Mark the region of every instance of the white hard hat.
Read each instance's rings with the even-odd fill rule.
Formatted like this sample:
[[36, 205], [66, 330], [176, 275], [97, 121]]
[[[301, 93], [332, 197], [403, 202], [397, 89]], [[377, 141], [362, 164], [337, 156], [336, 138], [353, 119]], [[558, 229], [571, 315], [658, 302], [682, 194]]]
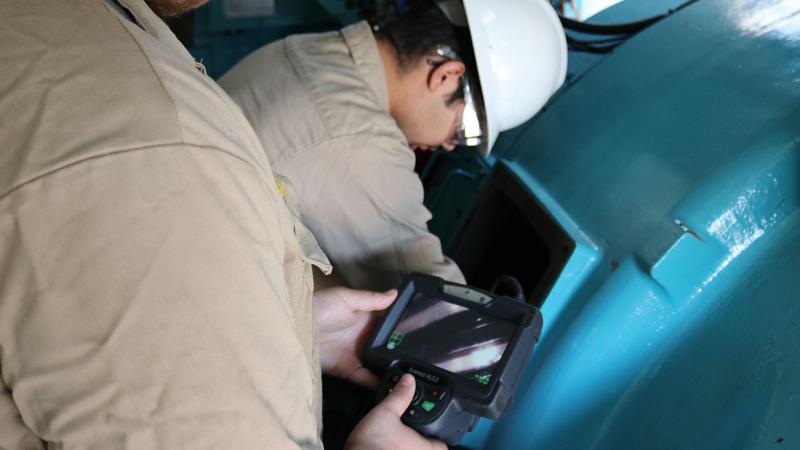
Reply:
[[456, 0], [439, 1], [439, 6], [452, 22], [460, 26], [468, 25], [474, 50], [485, 113], [485, 136], [482, 147], [483, 154], [488, 154], [494, 144], [499, 133], [519, 125], [531, 118], [542, 108], [550, 97], [564, 83], [567, 66], [567, 45], [564, 31], [556, 13], [546, 0], [463, 0], [463, 6]]

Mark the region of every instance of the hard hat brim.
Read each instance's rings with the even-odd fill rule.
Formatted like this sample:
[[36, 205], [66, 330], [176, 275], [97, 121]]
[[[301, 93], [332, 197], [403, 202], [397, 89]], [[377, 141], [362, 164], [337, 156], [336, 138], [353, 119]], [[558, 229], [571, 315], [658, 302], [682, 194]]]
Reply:
[[[504, 0], [501, 5], [483, 0], [464, 0], [463, 4], [471, 37], [485, 113], [485, 139], [480, 149], [482, 154], [488, 155], [492, 149], [500, 132], [516, 126], [533, 117], [564, 82], [567, 71], [567, 46], [563, 28], [554, 9], [543, 0]], [[526, 51], [519, 50], [527, 44]]]

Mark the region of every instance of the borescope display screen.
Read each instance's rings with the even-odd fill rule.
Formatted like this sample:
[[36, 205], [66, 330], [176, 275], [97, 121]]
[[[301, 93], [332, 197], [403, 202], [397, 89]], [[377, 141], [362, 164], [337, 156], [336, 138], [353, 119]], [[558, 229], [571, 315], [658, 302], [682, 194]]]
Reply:
[[512, 322], [484, 314], [451, 302], [417, 293], [410, 302], [385, 344], [387, 350], [400, 352], [427, 362], [447, 371], [464, 376], [482, 385], [489, 385], [495, 367], [502, 357], [506, 348], [511, 340], [517, 326]]

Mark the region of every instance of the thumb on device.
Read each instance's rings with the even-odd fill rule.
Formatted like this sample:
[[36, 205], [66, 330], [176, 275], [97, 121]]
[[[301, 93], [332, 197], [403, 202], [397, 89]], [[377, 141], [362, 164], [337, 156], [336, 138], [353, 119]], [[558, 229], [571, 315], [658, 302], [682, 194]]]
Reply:
[[393, 303], [397, 296], [397, 289], [392, 289], [384, 292], [381, 292], [349, 290], [350, 295], [346, 296], [346, 299], [349, 305], [356, 310], [365, 311], [381, 311], [386, 309]]
[[390, 392], [356, 427], [349, 437], [345, 446], [346, 450], [394, 450], [406, 448], [429, 450], [447, 450], [446, 445], [440, 441], [422, 436], [401, 422], [401, 417], [413, 399], [416, 386], [414, 377], [409, 374], [404, 374]]
[[399, 418], [403, 414], [410, 404], [413, 398], [415, 390], [415, 378], [409, 374], [404, 374], [384, 400], [380, 403], [379, 407], [385, 408]]

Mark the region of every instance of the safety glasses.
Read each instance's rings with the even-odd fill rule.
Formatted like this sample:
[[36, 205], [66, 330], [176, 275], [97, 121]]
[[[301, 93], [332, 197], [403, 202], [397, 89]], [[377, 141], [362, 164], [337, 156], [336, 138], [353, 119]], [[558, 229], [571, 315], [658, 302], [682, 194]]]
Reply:
[[[471, 81], [471, 76], [465, 72], [460, 81], [464, 104], [461, 120], [454, 133], [448, 141], [456, 145], [461, 145], [471, 147], [479, 146], [484, 142], [485, 130], [485, 111], [480, 93], [480, 88], [474, 89], [473, 86], [479, 86], [476, 80]], [[460, 57], [448, 46], [444, 45], [438, 45], [435, 51], [437, 55], [449, 60], [462, 61]], [[437, 61], [429, 59], [427, 63], [433, 67], [440, 65], [443, 61]]]

